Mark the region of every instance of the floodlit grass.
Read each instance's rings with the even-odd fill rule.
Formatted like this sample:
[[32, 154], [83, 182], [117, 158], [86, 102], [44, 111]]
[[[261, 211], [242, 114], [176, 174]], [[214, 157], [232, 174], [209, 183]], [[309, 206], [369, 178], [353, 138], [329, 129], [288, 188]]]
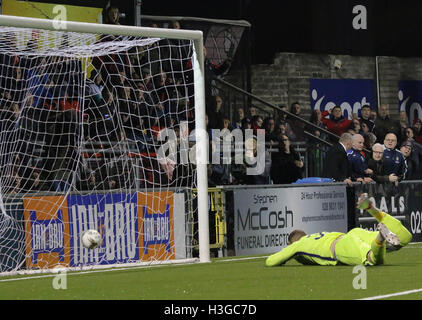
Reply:
[[[344, 300], [357, 299], [397, 293], [411, 290], [422, 289], [422, 244], [412, 244], [397, 252], [387, 253], [386, 265], [365, 268], [367, 277], [366, 289], [354, 289], [353, 284], [354, 278], [363, 274], [353, 273], [353, 267], [345, 266], [326, 267], [318, 266], [303, 266], [293, 261], [288, 262], [284, 267], [266, 268], [264, 262], [265, 257], [251, 257], [247, 259], [243, 257], [213, 259], [210, 264], [172, 265], [130, 268], [119, 270], [100, 270], [84, 272], [68, 272], [65, 276], [66, 289], [54, 289], [53, 284], [54, 278], [61, 274], [47, 274], [27, 276], [4, 277], [0, 278], [0, 299], [17, 300], [83, 300], [87, 299], [102, 300]], [[411, 294], [389, 297], [385, 299], [422, 299], [422, 292], [416, 292]]]

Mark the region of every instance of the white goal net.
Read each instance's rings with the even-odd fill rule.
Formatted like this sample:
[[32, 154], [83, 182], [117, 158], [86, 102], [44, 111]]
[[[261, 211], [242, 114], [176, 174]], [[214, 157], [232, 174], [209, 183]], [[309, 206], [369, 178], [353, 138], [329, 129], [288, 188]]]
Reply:
[[[194, 94], [196, 56], [192, 39], [182, 39], [108, 34], [99, 29], [97, 33], [83, 33], [5, 26], [0, 26], [0, 273], [51, 269], [58, 266], [73, 268], [115, 265], [125, 263], [161, 263], [198, 257], [197, 201], [193, 201], [192, 190], [197, 188], [197, 165], [192, 161], [195, 141], [190, 134], [195, 130], [198, 103]], [[95, 250], [82, 247], [81, 235], [87, 229], [99, 230], [103, 240]]]

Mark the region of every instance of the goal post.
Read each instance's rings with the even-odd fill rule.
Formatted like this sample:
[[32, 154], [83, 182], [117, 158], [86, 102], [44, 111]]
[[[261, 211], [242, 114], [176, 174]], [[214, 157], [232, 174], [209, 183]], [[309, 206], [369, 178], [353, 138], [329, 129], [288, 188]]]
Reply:
[[[126, 26], [51, 20], [0, 15], [0, 40], [7, 47], [0, 51], [2, 67], [0, 85], [9, 95], [1, 98], [11, 116], [2, 125], [0, 155], [1, 174], [0, 187], [0, 256], [0, 274], [9, 271], [44, 269], [72, 263], [78, 267], [108, 267], [114, 263], [97, 263], [102, 255], [117, 255], [129, 264], [144, 263], [168, 263], [176, 254], [166, 255], [155, 247], [172, 245], [179, 240], [170, 237], [165, 245], [159, 238], [175, 229], [182, 230], [185, 239], [197, 239], [199, 246], [199, 262], [210, 262], [207, 165], [208, 161], [208, 137], [206, 132], [203, 35], [201, 31]], [[194, 141], [195, 163], [178, 171], [178, 166], [170, 161], [170, 155], [163, 160], [157, 156], [163, 143], [157, 145], [162, 127], [179, 130], [186, 121], [191, 131], [195, 131]], [[177, 192], [184, 192], [196, 188], [197, 200], [194, 222], [190, 221], [192, 214], [183, 212], [185, 223], [197, 223], [196, 235], [189, 234], [190, 227], [182, 226], [180, 221], [165, 222], [167, 218], [173, 219], [189, 206], [181, 204]], [[81, 231], [92, 227], [103, 228], [103, 246], [90, 251], [79, 247]], [[145, 248], [130, 249], [126, 252], [107, 248], [108, 243], [124, 242], [131, 248], [139, 235], [128, 232], [131, 227], [141, 235]], [[49, 189], [26, 190], [22, 179], [39, 183], [43, 172], [54, 177]], [[90, 186], [91, 178], [97, 171], [90, 167], [90, 161], [97, 161], [99, 175], [93, 189], [79, 189], [79, 183]], [[99, 103], [95, 91], [90, 91], [90, 86], [100, 74], [102, 79]], [[29, 257], [43, 257], [49, 242], [51, 249], [45, 263], [36, 265]], [[134, 254], [138, 259], [127, 259], [129, 250], [149, 253], [143, 261], [138, 253]], [[148, 111], [138, 115], [130, 108], [142, 102]], [[135, 69], [142, 73], [145, 68], [149, 70], [148, 78], [143, 74], [129, 79], [128, 75]], [[41, 45], [40, 32], [44, 32], [48, 46], [37, 52]], [[5, 198], [21, 199], [23, 203], [17, 205], [6, 203]], [[165, 79], [161, 88], [155, 87], [155, 76]], [[177, 178], [186, 181], [193, 181], [194, 185], [179, 185]], [[66, 263], [49, 264], [50, 256]], [[168, 214], [171, 204], [180, 211]], [[157, 215], [150, 214], [150, 206], [156, 206]], [[15, 41], [23, 41], [26, 48], [19, 48]], [[155, 258], [152, 252], [156, 249], [157, 254], [169, 258]], [[90, 171], [84, 181], [81, 169]], [[116, 181], [119, 188], [109, 182], [110, 175]], [[121, 81], [122, 87], [114, 86], [112, 81]], [[70, 253], [76, 256], [60, 260]], [[5, 260], [10, 265], [6, 268], [1, 265]], [[44, 77], [55, 70], [52, 78]], [[108, 219], [107, 210], [114, 210]], [[32, 232], [43, 239], [34, 239]], [[176, 160], [182, 157], [179, 149]], [[3, 248], [13, 241], [11, 248]], [[117, 107], [114, 115], [111, 105]], [[34, 254], [41, 246], [45, 249]], [[20, 264], [14, 260], [27, 261]], [[152, 68], [159, 69], [156, 75]], [[104, 147], [104, 138], [109, 144]], [[170, 40], [181, 40], [176, 44]], [[101, 41], [102, 37], [112, 40]], [[153, 83], [150, 89], [145, 85]]]

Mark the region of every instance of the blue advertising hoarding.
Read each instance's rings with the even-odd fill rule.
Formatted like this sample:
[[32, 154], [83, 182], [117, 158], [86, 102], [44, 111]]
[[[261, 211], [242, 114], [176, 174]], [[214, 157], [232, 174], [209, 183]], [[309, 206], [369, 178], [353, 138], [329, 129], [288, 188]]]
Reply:
[[369, 105], [373, 110], [377, 110], [376, 97], [376, 85], [374, 80], [362, 79], [310, 79], [311, 109], [314, 110], [316, 109], [321, 111], [330, 110], [336, 105], [341, 106], [343, 113], [346, 118], [351, 119], [353, 114], [356, 114], [360, 118], [360, 111], [362, 106]]
[[[140, 261], [175, 259], [174, 217], [174, 193], [168, 192], [127, 193], [56, 196], [28, 197], [24, 198], [26, 268], [51, 268], [58, 265], [73, 267], [102, 264], [130, 263]], [[81, 239], [83, 232], [90, 229], [94, 229], [99, 231], [102, 237], [102, 244], [93, 250], [83, 247]]]
[[410, 81], [399, 81], [398, 86], [399, 112], [406, 112], [409, 119], [410, 124], [412, 124], [416, 118], [422, 119], [422, 81], [412, 80]]

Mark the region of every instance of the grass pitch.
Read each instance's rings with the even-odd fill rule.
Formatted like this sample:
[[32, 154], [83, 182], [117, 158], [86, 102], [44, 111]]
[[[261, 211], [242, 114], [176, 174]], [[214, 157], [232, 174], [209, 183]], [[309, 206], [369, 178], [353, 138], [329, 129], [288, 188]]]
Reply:
[[[265, 256], [251, 257], [238, 257], [213, 259], [211, 263], [202, 264], [138, 267], [66, 273], [65, 289], [54, 289], [53, 282], [57, 274], [5, 277], [0, 277], [0, 299], [5, 300], [162, 300], [347, 300], [367, 298], [380, 299], [400, 299], [415, 300], [422, 299], [422, 244], [412, 244], [396, 252], [388, 253], [385, 265], [365, 268], [366, 274], [366, 289], [355, 289], [353, 285], [357, 281], [362, 286], [363, 272], [354, 273], [354, 267], [344, 266], [327, 267], [319, 266], [303, 266], [291, 260], [285, 266], [272, 268], [264, 267]], [[355, 279], [361, 276], [361, 282]]]

